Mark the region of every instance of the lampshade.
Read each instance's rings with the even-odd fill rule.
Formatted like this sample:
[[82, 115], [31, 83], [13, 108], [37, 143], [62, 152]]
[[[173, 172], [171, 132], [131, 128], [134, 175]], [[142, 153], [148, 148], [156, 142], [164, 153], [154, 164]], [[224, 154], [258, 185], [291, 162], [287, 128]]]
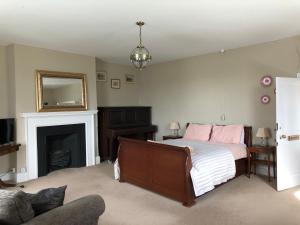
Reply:
[[176, 122], [174, 121], [170, 123], [170, 125], [169, 129], [172, 130], [179, 130], [180, 128], [179, 122]]
[[271, 136], [270, 131], [268, 128], [258, 128], [256, 135], [256, 137], [263, 138], [269, 138]]

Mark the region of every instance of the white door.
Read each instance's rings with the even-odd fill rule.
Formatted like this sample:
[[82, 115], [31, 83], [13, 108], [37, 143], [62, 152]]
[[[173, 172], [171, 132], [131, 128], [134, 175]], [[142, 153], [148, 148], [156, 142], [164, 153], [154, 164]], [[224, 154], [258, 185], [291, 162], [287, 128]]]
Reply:
[[300, 132], [300, 78], [281, 78], [277, 77], [276, 80], [276, 118], [277, 126], [276, 139], [278, 143], [277, 150], [277, 189], [278, 191], [290, 188], [295, 186], [300, 185], [300, 142], [299, 138]]

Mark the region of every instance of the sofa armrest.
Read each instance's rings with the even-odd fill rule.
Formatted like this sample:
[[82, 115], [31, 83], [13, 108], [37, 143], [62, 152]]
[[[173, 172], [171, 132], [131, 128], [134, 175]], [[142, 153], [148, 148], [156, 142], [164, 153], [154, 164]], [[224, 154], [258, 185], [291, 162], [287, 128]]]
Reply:
[[34, 218], [23, 225], [71, 225], [97, 225], [99, 216], [104, 212], [105, 208], [105, 204], [103, 199], [98, 195], [90, 195], [85, 197], [75, 200], [66, 204], [62, 206], [49, 211]]

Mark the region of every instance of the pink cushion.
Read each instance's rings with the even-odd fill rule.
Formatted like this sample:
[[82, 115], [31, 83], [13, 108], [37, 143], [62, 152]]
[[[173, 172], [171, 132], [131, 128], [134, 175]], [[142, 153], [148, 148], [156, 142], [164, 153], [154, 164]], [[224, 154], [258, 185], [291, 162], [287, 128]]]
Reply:
[[210, 135], [212, 127], [212, 125], [204, 125], [194, 124], [190, 124], [187, 129], [185, 134], [183, 138], [186, 139], [190, 140], [207, 141], [209, 140]]
[[212, 133], [210, 141], [213, 142], [226, 143], [239, 144], [240, 142], [243, 129], [243, 125], [229, 125], [225, 126], [213, 126]]

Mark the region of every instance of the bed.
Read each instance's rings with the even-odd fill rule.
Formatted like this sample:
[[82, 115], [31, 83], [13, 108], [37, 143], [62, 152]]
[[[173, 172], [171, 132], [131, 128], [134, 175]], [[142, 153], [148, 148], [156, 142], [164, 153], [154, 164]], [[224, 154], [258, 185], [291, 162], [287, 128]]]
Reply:
[[[180, 202], [185, 206], [192, 206], [195, 202], [196, 197], [191, 175], [191, 171], [193, 167], [190, 147], [183, 147], [171, 145], [167, 143], [160, 143], [137, 140], [119, 137], [119, 141], [118, 162], [120, 170], [119, 182], [127, 182], [144, 188], [152, 191]], [[246, 173], [246, 158], [240, 158], [234, 161], [235, 167], [235, 173], [233, 178]], [[248, 127], [244, 127], [244, 144], [248, 147], [252, 145], [252, 128], [247, 126]]]

